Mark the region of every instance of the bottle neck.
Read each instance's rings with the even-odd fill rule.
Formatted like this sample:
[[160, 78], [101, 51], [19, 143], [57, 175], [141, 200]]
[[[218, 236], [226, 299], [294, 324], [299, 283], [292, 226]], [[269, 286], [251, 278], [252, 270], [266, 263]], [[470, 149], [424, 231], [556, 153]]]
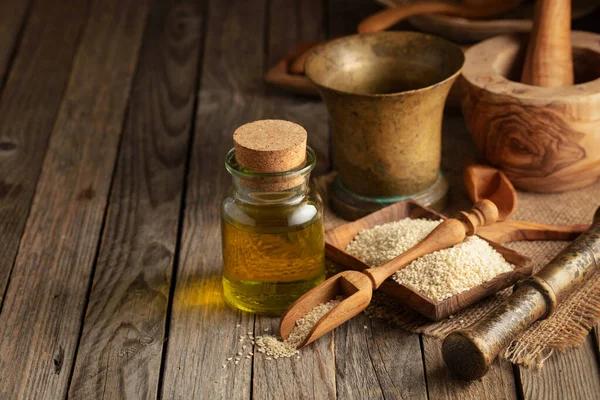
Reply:
[[233, 189], [236, 200], [258, 205], [287, 205], [299, 203], [307, 196], [309, 189], [309, 180], [310, 172], [302, 176], [290, 177], [280, 177], [276, 180], [255, 180], [257, 179], [248, 180], [238, 176], [233, 176]]

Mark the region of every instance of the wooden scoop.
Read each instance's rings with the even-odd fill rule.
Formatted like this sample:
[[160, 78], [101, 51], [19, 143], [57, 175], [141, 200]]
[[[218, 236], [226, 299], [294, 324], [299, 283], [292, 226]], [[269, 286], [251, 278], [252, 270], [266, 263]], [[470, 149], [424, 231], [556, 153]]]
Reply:
[[504, 220], [511, 216], [515, 211], [517, 206], [517, 193], [513, 185], [503, 172], [495, 168], [484, 165], [470, 165], [465, 168], [463, 175], [463, 179], [465, 186], [470, 198], [476, 203], [481, 200], [488, 199], [494, 202], [498, 208], [499, 214], [499, 220]]
[[502, 243], [524, 240], [573, 240], [586, 230], [589, 226], [584, 224], [566, 225], [552, 225], [521, 221], [503, 221], [515, 212], [517, 204], [517, 193], [512, 184], [503, 172], [490, 166], [473, 164], [466, 167], [463, 174], [463, 180], [469, 197], [476, 203], [484, 199], [489, 199], [498, 207], [499, 215], [498, 222], [490, 226], [481, 227], [478, 231], [478, 235], [493, 242]]
[[483, 200], [475, 205], [471, 211], [467, 212], [463, 211], [458, 219], [446, 219], [424, 239], [406, 252], [380, 266], [366, 269], [360, 272], [354, 271], [344, 271], [330, 278], [298, 299], [286, 312], [282, 317], [280, 325], [280, 336], [286, 340], [295, 326], [297, 320], [305, 315], [316, 306], [327, 302], [341, 296], [346, 297], [317, 322], [309, 334], [299, 347], [307, 345], [353, 317], [365, 309], [370, 302], [373, 292], [390, 276], [416, 259], [429, 253], [447, 248], [462, 242], [466, 237], [474, 234], [478, 227], [495, 223], [498, 217], [498, 210], [494, 203], [488, 200]]

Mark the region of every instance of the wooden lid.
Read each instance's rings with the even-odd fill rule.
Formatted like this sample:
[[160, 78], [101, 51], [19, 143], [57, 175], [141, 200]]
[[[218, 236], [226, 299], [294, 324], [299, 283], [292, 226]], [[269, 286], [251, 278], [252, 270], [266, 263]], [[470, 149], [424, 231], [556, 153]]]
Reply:
[[235, 131], [233, 136], [236, 161], [244, 168], [258, 172], [283, 172], [299, 167], [305, 162], [306, 155], [307, 133], [303, 127], [292, 122], [281, 120], [259, 120], [241, 126]]

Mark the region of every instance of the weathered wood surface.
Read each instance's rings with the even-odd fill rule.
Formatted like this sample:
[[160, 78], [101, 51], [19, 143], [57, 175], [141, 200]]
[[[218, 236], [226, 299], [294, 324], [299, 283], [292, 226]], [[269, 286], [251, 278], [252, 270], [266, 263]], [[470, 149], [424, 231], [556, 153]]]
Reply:
[[[266, 44], [267, 56], [265, 69], [270, 68], [289, 53], [299, 42], [322, 40], [326, 37], [323, 5], [321, 0], [274, 0], [269, 3], [268, 38]], [[320, 100], [310, 97], [292, 95], [275, 88], [267, 87], [266, 94], [266, 105], [265, 118], [286, 119], [297, 123], [305, 127], [308, 133], [308, 144], [315, 150], [317, 157], [317, 165], [313, 173], [319, 175], [327, 172], [331, 169], [330, 150], [330, 138], [327, 112], [325, 106]]]
[[232, 146], [232, 132], [243, 123], [262, 118], [264, 109], [262, 73], [264, 69], [264, 52], [266, 1], [227, 1], [209, 2], [207, 27], [198, 107], [195, 124], [195, 135], [187, 181], [187, 190], [176, 287], [174, 294], [162, 389], [162, 398], [251, 399], [252, 362], [244, 357], [238, 366], [225, 360], [243, 350], [238, 337], [253, 331], [254, 316], [230, 309], [223, 302], [221, 277], [221, 250], [219, 208], [222, 197], [232, 181], [223, 165], [223, 157]]
[[[300, 358], [268, 360], [261, 354], [255, 353], [253, 369], [252, 399], [261, 399], [304, 398], [336, 399], [334, 347], [332, 334], [304, 350]], [[324, 26], [323, 5], [320, 0], [272, 0], [269, 4], [268, 36], [266, 42], [266, 68], [272, 66], [300, 41], [320, 40], [324, 38]], [[267, 88], [265, 102], [265, 118], [279, 118], [294, 121], [307, 129], [309, 144], [317, 153], [317, 166], [312, 174], [329, 171], [329, 135], [326, 110], [323, 102], [300, 96], [291, 96], [276, 89]], [[272, 335], [278, 331], [279, 318], [272, 318], [257, 316], [255, 326], [257, 335], [264, 334], [267, 327]]]
[[517, 390], [511, 364], [507, 362], [497, 360], [490, 369], [487, 375], [478, 381], [468, 382], [460, 381], [449, 375], [443, 361], [441, 350], [441, 340], [424, 336], [422, 337], [427, 381], [427, 387], [430, 399], [518, 399]]
[[[0, 304], [1, 304], [29, 211], [48, 141], [68, 78], [80, 34], [85, 22], [88, 6], [86, 1], [68, 0], [57, 6], [54, 0], [39, 0], [32, 8], [30, 18], [19, 42], [20, 46], [12, 63], [12, 68], [0, 97]], [[9, 29], [3, 24], [5, 15], [0, 12], [2, 29]], [[70, 24], [62, 22], [72, 17]], [[0, 52], [5, 49], [0, 42]], [[3, 3], [2, 8], [13, 2]], [[56, 42], [62, 43], [57, 47]]]
[[144, 1], [106, 0], [94, 4], [74, 62], [69, 81], [52, 134], [13, 271], [0, 318], [0, 393], [3, 397], [28, 399], [61, 398], [66, 395], [72, 366], [80, 333], [81, 322], [99, 237], [132, 76], [135, 69], [145, 19], [146, 9]]
[[[248, 340], [240, 342], [238, 336], [276, 331], [278, 319], [258, 317], [228, 309], [222, 300], [219, 204], [231, 180], [223, 166], [223, 156], [232, 145], [231, 134], [238, 125], [260, 118], [286, 118], [306, 126], [319, 159], [317, 175], [331, 169], [327, 115], [323, 103], [267, 87], [263, 82], [264, 72], [299, 41], [351, 34], [360, 20], [381, 7], [372, 1], [192, 0], [152, 1], [149, 18], [145, 0], [25, 1], [6, 0], [0, 3], [0, 244], [0, 297], [8, 287], [4, 301], [0, 301], [0, 398], [119, 398], [319, 398], [360, 399], [600, 398], [598, 329], [583, 349], [552, 356], [541, 373], [497, 363], [483, 380], [467, 384], [446, 376], [438, 340], [407, 334], [384, 322], [361, 316], [302, 351], [299, 359], [269, 360], [243, 357], [238, 366], [225, 360], [240, 351], [249, 354]], [[443, 170], [462, 170], [455, 157], [473, 154], [452, 136], [465, 127], [459, 116], [445, 119]], [[451, 209], [463, 209], [467, 196], [455, 189]]]
[[203, 19], [200, 5], [193, 1], [163, 1], [153, 0], [150, 10], [139, 65], [132, 89], [130, 103], [111, 192], [105, 226], [69, 394], [70, 399], [111, 398], [156, 398], [157, 394], [178, 224], [194, 106]]
[[19, 34], [22, 30], [26, 22], [27, 12], [30, 6], [31, 0], [5, 0], [0, 3], [0, 90], [2, 89], [6, 74], [14, 54], [16, 53], [18, 46]]
[[583, 347], [560, 354], [553, 354], [545, 363], [543, 368], [539, 370], [516, 367], [522, 388], [523, 400], [560, 400], [564, 399], [577, 400], [585, 400], [600, 399], [600, 370], [597, 349], [590, 335]]

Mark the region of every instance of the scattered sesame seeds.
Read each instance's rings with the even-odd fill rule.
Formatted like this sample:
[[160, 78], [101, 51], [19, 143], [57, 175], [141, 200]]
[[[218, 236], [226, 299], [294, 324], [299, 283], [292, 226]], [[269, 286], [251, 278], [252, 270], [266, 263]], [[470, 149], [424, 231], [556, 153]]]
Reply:
[[[450, 248], [434, 252], [421, 257], [393, 275], [395, 281], [411, 288], [436, 301], [441, 301], [485, 282], [504, 272], [512, 271], [515, 267], [509, 263], [493, 248], [484, 240], [476, 236], [471, 236], [461, 243]], [[441, 221], [407, 218], [402, 220], [376, 226], [359, 233], [347, 247], [346, 251], [373, 267], [383, 264], [414, 246], [428, 235]]]
[[338, 300], [332, 300], [326, 303], [318, 305], [309, 312], [303, 317], [297, 320], [294, 328], [287, 339], [285, 340], [269, 335], [259, 336], [255, 339], [258, 347], [258, 351], [267, 355], [266, 359], [270, 361], [271, 357], [276, 359], [282, 357], [291, 357], [300, 352], [296, 349], [304, 340], [321, 317], [341, 302]]
[[225, 360], [230, 361], [234, 358], [233, 357], [229, 357]]
[[242, 325], [238, 324], [237, 323], [236, 327], [240, 327]]

